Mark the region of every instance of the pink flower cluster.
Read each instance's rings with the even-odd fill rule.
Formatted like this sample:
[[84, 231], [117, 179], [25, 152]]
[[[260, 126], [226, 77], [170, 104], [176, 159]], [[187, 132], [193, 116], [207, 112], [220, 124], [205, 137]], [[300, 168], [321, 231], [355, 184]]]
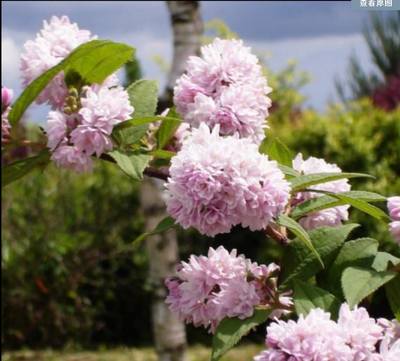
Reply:
[[[134, 110], [130, 103], [127, 92], [118, 83], [118, 79], [115, 74], [111, 75], [100, 85], [96, 84], [78, 89], [68, 89], [64, 81], [64, 74], [60, 73], [51, 81], [38, 98], [39, 103], [49, 102], [53, 109], [48, 115], [47, 124], [48, 147], [53, 152], [52, 159], [58, 166], [81, 172], [89, 171], [92, 167], [92, 155], [99, 157], [102, 153], [112, 149], [113, 144], [110, 136], [115, 125], [130, 118], [131, 114]], [[53, 16], [49, 23], [44, 21], [44, 27], [37, 36], [35, 41], [28, 41], [25, 45], [25, 52], [22, 56], [21, 69], [23, 76], [24, 84], [27, 85], [33, 80], [68, 56], [76, 47], [97, 37], [91, 35], [89, 31], [80, 29], [65, 16], [60, 18]]]
[[[306, 229], [310, 230], [318, 227], [327, 226], [335, 226], [340, 225], [342, 221], [348, 220], [348, 205], [344, 205], [326, 209], [311, 213], [300, 219], [300, 224]], [[293, 161], [293, 168], [297, 171], [302, 174], [327, 173], [338, 173], [343, 171], [335, 164], [327, 163], [325, 160], [313, 157], [303, 160], [303, 156], [300, 152]], [[312, 186], [313, 189], [327, 191], [334, 193], [337, 193], [350, 191], [351, 187], [347, 179], [342, 179]], [[294, 203], [296, 205], [317, 197], [323, 196], [323, 193], [309, 192], [299, 192], [296, 196]]]
[[[27, 41], [24, 45], [25, 52], [21, 55], [21, 64], [20, 68], [23, 80], [23, 85], [26, 86], [43, 73], [59, 63], [72, 52], [75, 48], [84, 43], [95, 39], [88, 30], [81, 30], [76, 23], [71, 23], [67, 16], [58, 17], [54, 15], [50, 20], [50, 22], [44, 21], [42, 30], [36, 35], [36, 39]], [[65, 84], [63, 71], [61, 72], [45, 88], [37, 99], [39, 104], [48, 102], [54, 109], [62, 107], [68, 94], [68, 90]]]
[[10, 104], [11, 106], [11, 101], [13, 96], [13, 92], [12, 90], [2, 86], [1, 95], [1, 117], [2, 121], [1, 132], [1, 139], [2, 143], [4, 142], [9, 138], [10, 132], [11, 127], [8, 119], [8, 115], [11, 109]]
[[91, 170], [92, 166], [92, 155], [100, 156], [104, 152], [111, 150], [113, 146], [110, 135], [111, 136], [113, 126], [130, 118], [130, 116], [134, 109], [130, 104], [127, 92], [120, 86], [111, 87], [94, 85], [83, 88], [83, 94], [80, 99], [81, 107], [77, 112], [71, 114], [70, 115], [58, 110], [49, 112], [47, 129], [48, 141], [48, 147], [53, 151], [52, 159], [58, 166], [74, 170], [78, 172], [83, 172]]
[[221, 135], [232, 135], [239, 132], [240, 137], [248, 137], [258, 144], [265, 138], [264, 131], [267, 126], [266, 119], [271, 102], [267, 95], [271, 90], [268, 86], [257, 57], [251, 53], [250, 48], [244, 46], [241, 40], [222, 40], [218, 38], [209, 45], [203, 46], [201, 50], [201, 57], [191, 56], [187, 63], [187, 72], [178, 79], [174, 92], [174, 102], [178, 111], [191, 126], [197, 127], [204, 122], [212, 128], [219, 123]]
[[347, 304], [343, 304], [340, 309], [339, 318], [337, 322], [330, 319], [330, 314], [318, 308], [313, 310], [306, 316], [301, 315], [297, 322], [290, 320], [286, 322], [277, 320], [267, 327], [266, 345], [268, 349], [253, 359], [257, 361], [379, 361], [391, 361], [400, 360], [400, 335], [396, 321], [391, 322], [387, 320], [377, 320], [370, 318], [366, 308], [356, 308], [351, 310]]
[[198, 129], [194, 129], [188, 137], [183, 140], [182, 148], [171, 161], [170, 176], [166, 185], [166, 200], [168, 213], [184, 228], [194, 227], [204, 234], [211, 236], [221, 233], [228, 233], [233, 226], [240, 224], [253, 230], [260, 230], [266, 228], [271, 221], [283, 211], [289, 199], [290, 188], [276, 162], [268, 160], [268, 156], [259, 154], [257, 145], [245, 138], [240, 139], [236, 136], [224, 137], [219, 135], [219, 126], [215, 127], [212, 131], [203, 122]]
[[400, 243], [400, 196], [394, 196], [396, 197], [392, 197], [388, 198], [388, 207], [390, 215], [392, 221], [389, 225], [389, 228], [395, 240]]
[[255, 306], [261, 305], [275, 308], [272, 317], [279, 316], [287, 311], [292, 305], [291, 298], [286, 295], [279, 295], [277, 291], [277, 275], [279, 268], [276, 264], [260, 265], [253, 263], [242, 255], [238, 256], [236, 250], [228, 251], [221, 246], [215, 250], [210, 248], [207, 256], [191, 256], [188, 263], [182, 261], [176, 277], [169, 278], [165, 282], [169, 292], [166, 301], [172, 311], [178, 314], [181, 319], [196, 326], [204, 326], [214, 332], [219, 322], [226, 317], [238, 317], [242, 319], [248, 318], [253, 314]]

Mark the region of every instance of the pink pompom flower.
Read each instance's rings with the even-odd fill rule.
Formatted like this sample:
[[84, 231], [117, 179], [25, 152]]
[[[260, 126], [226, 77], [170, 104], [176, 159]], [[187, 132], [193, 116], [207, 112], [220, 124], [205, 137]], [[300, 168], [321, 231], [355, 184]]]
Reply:
[[388, 202], [387, 205], [389, 210], [389, 214], [392, 221], [389, 225], [389, 229], [394, 239], [400, 244], [400, 196], [396, 196], [388, 198]]
[[237, 255], [236, 249], [229, 252], [221, 246], [216, 249], [210, 248], [207, 256], [191, 256], [188, 262], [182, 262], [175, 277], [168, 278], [165, 283], [168, 289], [168, 295], [166, 301], [172, 311], [178, 314], [181, 319], [196, 326], [204, 326], [214, 332], [220, 321], [226, 317], [238, 317], [243, 319], [249, 317], [253, 314], [255, 306], [260, 305], [273, 307], [277, 310], [283, 306], [281, 313], [288, 312], [287, 308], [292, 305], [291, 300], [284, 299], [285, 303], [281, 304], [281, 295], [277, 293], [276, 280], [279, 267], [274, 264], [267, 266], [253, 263], [242, 255]]
[[[44, 21], [43, 27], [36, 37], [35, 41], [29, 40], [24, 45], [24, 52], [21, 56], [21, 64], [20, 68], [22, 75], [23, 85], [26, 86], [43, 73], [59, 63], [71, 53], [76, 48], [80, 45], [96, 38], [96, 36], [92, 36], [90, 31], [80, 29], [76, 23], [71, 23], [67, 16], [58, 17], [54, 15], [49, 22]], [[36, 100], [40, 104], [48, 102], [54, 109], [61, 108], [64, 104], [65, 99], [68, 94], [68, 90], [64, 81], [64, 74], [61, 72], [49, 83]]]
[[166, 200], [168, 213], [184, 228], [194, 227], [204, 234], [211, 236], [229, 232], [233, 226], [240, 224], [253, 230], [265, 229], [271, 221], [283, 211], [289, 199], [290, 187], [275, 161], [269, 161], [268, 157], [259, 153], [257, 145], [245, 138], [219, 136], [218, 126], [211, 131], [203, 122], [198, 129], [194, 129], [189, 137], [184, 140], [181, 150], [171, 159], [170, 176], [166, 185]]
[[238, 133], [240, 137], [247, 137], [259, 145], [265, 136], [264, 132], [267, 127], [266, 120], [271, 101], [266, 95], [272, 90], [268, 86], [257, 57], [252, 54], [249, 48], [244, 46], [241, 40], [222, 40], [218, 38], [212, 43], [201, 48], [201, 57], [192, 56], [187, 61], [187, 72], [178, 79], [174, 92], [174, 102], [178, 111], [191, 126], [197, 127], [203, 122], [212, 127], [218, 124], [221, 135], [231, 135]]
[[2, 86], [2, 90], [1, 94], [2, 98], [1, 101], [1, 116], [2, 120], [1, 135], [1, 140], [2, 144], [8, 140], [9, 139], [11, 126], [8, 119], [8, 115], [11, 109], [10, 105], [13, 97], [13, 90], [10, 89]]
[[382, 327], [381, 323], [370, 317], [366, 309], [356, 307], [352, 311], [346, 303], [341, 305], [338, 322], [331, 320], [330, 314], [318, 308], [311, 310], [307, 316], [300, 315], [298, 322], [291, 320], [287, 321], [277, 320], [268, 326], [266, 340], [267, 349], [253, 359], [256, 361], [317, 361], [321, 360], [334, 361], [395, 361], [391, 357], [398, 354], [398, 347], [396, 339]]

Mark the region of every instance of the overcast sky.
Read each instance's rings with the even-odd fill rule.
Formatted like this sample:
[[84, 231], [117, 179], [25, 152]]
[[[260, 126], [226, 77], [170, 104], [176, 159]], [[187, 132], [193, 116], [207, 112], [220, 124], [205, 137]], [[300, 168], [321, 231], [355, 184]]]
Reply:
[[[285, 66], [290, 59], [297, 59], [299, 70], [304, 70], [310, 73], [312, 81], [302, 92], [308, 97], [307, 104], [322, 110], [334, 94], [333, 78], [338, 75], [344, 75], [350, 54], [355, 53], [367, 68], [371, 66], [367, 50], [361, 34], [362, 24], [368, 17], [368, 11], [354, 8], [349, 2], [323, 1], [316, 2], [306, 1], [274, 1], [270, 2], [244, 1], [231, 2], [215, 1], [202, 1], [201, 8], [204, 21], [216, 18], [222, 19], [250, 45], [257, 51], [269, 52], [269, 64], [275, 71]], [[18, 70], [20, 53], [24, 42], [33, 38], [42, 26], [42, 21], [54, 15], [67, 15], [82, 28], [88, 29], [102, 38], [123, 41], [135, 46], [146, 78], [158, 79], [163, 86], [165, 76], [152, 59], [154, 55], [162, 55], [169, 63], [172, 55], [172, 37], [167, 9], [164, 1], [145, 1], [141, 2], [117, 1], [76, 1], [2, 1], [2, 83], [20, 91]], [[33, 109], [33, 114], [40, 116], [41, 112]]]

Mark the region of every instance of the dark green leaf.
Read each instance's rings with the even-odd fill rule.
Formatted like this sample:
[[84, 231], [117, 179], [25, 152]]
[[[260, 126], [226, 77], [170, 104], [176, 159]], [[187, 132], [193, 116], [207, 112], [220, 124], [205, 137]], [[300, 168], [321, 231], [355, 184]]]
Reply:
[[293, 298], [296, 312], [299, 316], [300, 314], [307, 315], [312, 309], [316, 308], [320, 308], [328, 312], [330, 312], [334, 319], [337, 317], [341, 302], [333, 295], [327, 291], [318, 287], [302, 281], [300, 280], [293, 281], [294, 294]]
[[324, 283], [329, 290], [337, 296], [341, 298], [343, 295], [341, 291], [341, 276], [344, 270], [350, 266], [357, 267], [370, 267], [377, 252], [379, 243], [377, 240], [370, 238], [361, 238], [350, 241], [344, 244], [335, 260], [327, 271]]
[[252, 317], [242, 320], [235, 318], [224, 318], [218, 326], [212, 341], [212, 354], [211, 361], [217, 361], [227, 352], [232, 348], [246, 335], [254, 328], [267, 320], [267, 319], [272, 310], [260, 309], [256, 309]]
[[390, 271], [379, 272], [369, 269], [357, 267], [349, 267], [342, 273], [342, 287], [345, 298], [351, 308], [356, 305], [379, 288], [394, 278], [398, 274], [395, 272], [388, 272]]
[[269, 159], [275, 160], [279, 163], [288, 167], [292, 167], [292, 162], [294, 155], [284, 143], [278, 138], [266, 137], [261, 144], [259, 149], [260, 153], [268, 155]]
[[176, 153], [169, 151], [160, 149], [156, 149], [149, 154], [153, 155], [156, 158], [160, 159], [164, 159], [168, 160], [172, 158], [172, 157], [176, 155]]
[[322, 267], [324, 267], [324, 264], [320, 256], [314, 247], [310, 238], [308, 234], [303, 228], [302, 226], [288, 216], [281, 214], [283, 215], [280, 215], [277, 221], [278, 224], [287, 228], [297, 236], [299, 240], [301, 240], [304, 244], [315, 256], [319, 261]]
[[399, 273], [396, 277], [385, 285], [385, 289], [388, 300], [393, 313], [397, 320], [398, 321], [400, 321], [400, 275]]
[[50, 159], [50, 154], [47, 149], [42, 151], [42, 152], [35, 156], [20, 160], [13, 163], [7, 165], [2, 168], [2, 187], [3, 187], [21, 178], [26, 175], [33, 170], [39, 167], [45, 167], [49, 163]]
[[107, 154], [112, 157], [116, 162], [119, 167], [129, 176], [135, 180], [139, 180], [143, 179], [143, 172], [152, 158], [152, 156], [145, 154], [138, 154], [134, 153], [130, 154], [125, 154], [117, 150], [112, 151]]
[[[289, 245], [286, 249], [284, 255], [282, 262], [282, 273], [281, 278], [283, 287], [287, 287], [289, 282], [293, 279], [301, 279], [306, 280], [318, 273], [323, 268], [313, 252], [304, 246], [303, 242], [296, 238]], [[309, 234], [314, 247], [322, 259], [327, 268], [336, 256], [339, 249], [352, 230], [359, 226], [356, 224], [347, 224], [336, 227], [323, 227], [310, 231]]]
[[316, 174], [301, 175], [295, 178], [290, 179], [292, 186], [292, 191], [300, 191], [305, 189], [313, 185], [324, 183], [346, 178], [366, 177], [371, 178], [375, 178], [367, 174], [357, 173], [314, 173]]
[[71, 71], [78, 72], [82, 78], [89, 83], [100, 83], [104, 81], [106, 77], [113, 73], [132, 57], [134, 53], [134, 49], [127, 45], [104, 40], [93, 40], [78, 47], [73, 52], [57, 65], [53, 67], [34, 80], [22, 93], [14, 103], [9, 115], [10, 123], [13, 125], [17, 123], [27, 108], [55, 76], [62, 71], [66, 72]]
[[[291, 216], [296, 219], [298, 219], [304, 216], [309, 213], [319, 211], [325, 209], [347, 204], [344, 200], [340, 200], [330, 196], [327, 195], [311, 199], [299, 205], [292, 211]], [[386, 201], [386, 198], [376, 193], [360, 191], [348, 191], [341, 194], [369, 202], [373, 202]]]

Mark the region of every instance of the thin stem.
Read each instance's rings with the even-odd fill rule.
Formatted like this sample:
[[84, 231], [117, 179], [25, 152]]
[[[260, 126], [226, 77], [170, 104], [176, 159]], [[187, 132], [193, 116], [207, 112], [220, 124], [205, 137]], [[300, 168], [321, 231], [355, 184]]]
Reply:
[[272, 227], [274, 226], [268, 225], [265, 231], [268, 236], [277, 241], [283, 245], [288, 245], [289, 241], [286, 235], [276, 229]]

